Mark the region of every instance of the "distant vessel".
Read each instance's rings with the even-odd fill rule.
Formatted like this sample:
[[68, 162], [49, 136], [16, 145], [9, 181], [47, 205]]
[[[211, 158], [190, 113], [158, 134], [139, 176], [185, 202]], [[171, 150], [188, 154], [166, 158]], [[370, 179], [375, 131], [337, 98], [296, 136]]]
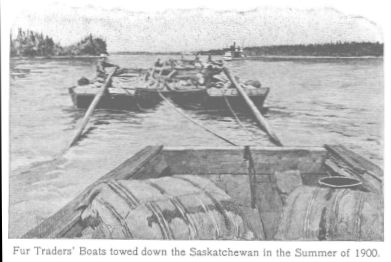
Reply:
[[232, 46], [231, 44], [229, 51], [225, 52], [223, 59], [226, 61], [230, 61], [234, 59], [246, 58], [243, 52], [243, 48], [239, 46], [236, 46], [236, 45], [235, 41]]

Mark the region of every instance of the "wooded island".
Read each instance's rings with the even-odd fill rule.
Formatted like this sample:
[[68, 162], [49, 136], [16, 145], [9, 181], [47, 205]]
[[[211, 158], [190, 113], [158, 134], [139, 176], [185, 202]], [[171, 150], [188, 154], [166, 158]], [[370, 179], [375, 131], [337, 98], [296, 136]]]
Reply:
[[41, 57], [64, 56], [97, 56], [103, 53], [107, 53], [107, 43], [101, 38], [93, 37], [92, 34], [85, 37], [80, 41], [71, 45], [63, 47], [58, 43], [57, 43], [50, 37], [46, 35], [28, 30], [18, 29], [17, 37], [13, 39], [11, 34], [10, 41], [10, 57]]

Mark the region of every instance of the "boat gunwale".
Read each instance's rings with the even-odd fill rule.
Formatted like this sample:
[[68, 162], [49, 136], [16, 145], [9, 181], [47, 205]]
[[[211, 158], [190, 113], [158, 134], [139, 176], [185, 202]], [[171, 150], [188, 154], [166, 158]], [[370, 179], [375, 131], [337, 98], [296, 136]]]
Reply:
[[163, 90], [155, 88], [141, 88], [137, 87], [133, 89], [137, 90], [135, 91], [150, 93], [158, 93], [160, 92], [164, 94], [177, 93], [201, 93], [207, 91], [207, 88], [202, 88], [184, 89], [167, 90]]
[[[269, 151], [275, 152], [282, 151], [290, 151], [303, 150], [317, 152], [328, 152], [326, 151], [328, 150], [323, 147], [317, 146], [286, 146], [282, 147], [268, 146], [250, 146], [250, 150]], [[207, 150], [235, 150], [244, 149], [244, 145], [240, 145], [238, 146], [217, 146], [219, 147], [213, 146], [195, 146], [191, 147], [187, 146], [164, 146], [163, 150], [161, 151], [187, 151], [194, 150], [192, 151]]]
[[[83, 224], [80, 218], [81, 211], [80, 208], [80, 202], [83, 202], [90, 192], [100, 183], [113, 179], [127, 179], [125, 180], [145, 178], [145, 172], [151, 172], [150, 167], [154, 168], [152, 176], [158, 177], [162, 176], [162, 171], [171, 167], [166, 161], [166, 156], [164, 152], [182, 154], [186, 151], [190, 152], [211, 151], [222, 151], [227, 150], [232, 152], [237, 151], [241, 154], [244, 152], [244, 146], [207, 147], [199, 146], [192, 147], [178, 146], [146, 146], [124, 161], [119, 165], [90, 184], [61, 208], [24, 234], [21, 238], [29, 239], [34, 238], [74, 238], [71, 236], [76, 236], [75, 231], [83, 229]], [[261, 152], [277, 153], [281, 152], [286, 153], [291, 153], [301, 151], [318, 154], [325, 157], [329, 151], [325, 147], [309, 146], [273, 147], [255, 146], [250, 148], [253, 153]], [[55, 226], [61, 218], [64, 224], [60, 227]], [[159, 170], [154, 169], [160, 165]], [[162, 168], [161, 162], [165, 164]], [[172, 172], [172, 175], [177, 173]]]

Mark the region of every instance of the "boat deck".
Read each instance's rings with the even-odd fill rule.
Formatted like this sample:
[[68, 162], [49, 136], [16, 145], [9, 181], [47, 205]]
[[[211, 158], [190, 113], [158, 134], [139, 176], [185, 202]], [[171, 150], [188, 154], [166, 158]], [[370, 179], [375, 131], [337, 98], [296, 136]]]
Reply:
[[[138, 153], [88, 187], [78, 196], [58, 212], [24, 235], [23, 238], [62, 238], [93, 237], [104, 238], [113, 236], [102, 231], [96, 232], [96, 226], [90, 227], [85, 217], [93, 207], [107, 209], [107, 205], [98, 204], [114, 198], [129, 199], [121, 204], [116, 202], [107, 216], [112, 218], [114, 210], [123, 210], [114, 217], [122, 221], [117, 228], [116, 238], [135, 238], [132, 236], [145, 236], [137, 230], [152, 230], [148, 226], [152, 218], [160, 226], [153, 229], [152, 239], [219, 239], [219, 231], [215, 224], [208, 224], [216, 231], [216, 235], [201, 235], [190, 229], [212, 221], [207, 219], [193, 200], [181, 207], [171, 201], [170, 194], [161, 186], [167, 187], [169, 178], [193, 181], [189, 194], [204, 194], [214, 201], [213, 215], [217, 220], [238, 209], [241, 219], [235, 221], [240, 224], [241, 232], [247, 231], [246, 237], [234, 239], [285, 240], [383, 240], [382, 177], [384, 171], [369, 161], [341, 146], [331, 146], [327, 148], [242, 148], [238, 147], [216, 148], [163, 148], [163, 146], [149, 146]], [[138, 183], [121, 182], [126, 180], [142, 182], [155, 187], [154, 194], [161, 195], [144, 202], [136, 201], [146, 193], [137, 191]], [[338, 181], [347, 181], [348, 177], [359, 183], [350, 188], [344, 184], [335, 183], [330, 187], [323, 186], [319, 181], [326, 178]], [[185, 220], [184, 231], [177, 232], [177, 225]], [[225, 200], [220, 203], [211, 194], [220, 194]], [[149, 214], [144, 222], [143, 218], [134, 215], [143, 210], [141, 214]], [[133, 210], [137, 213], [122, 218], [119, 214], [124, 212], [130, 214]], [[113, 191], [108, 190], [106, 184], [118, 188]], [[210, 189], [209, 181], [220, 189]], [[118, 183], [129, 186], [128, 188], [118, 187]], [[93, 200], [100, 195], [98, 203]], [[186, 226], [186, 221], [194, 221]], [[232, 237], [236, 234], [231, 228]], [[135, 222], [140, 226], [134, 227]], [[122, 231], [126, 228], [131, 231]], [[330, 164], [330, 159], [335, 165]]]

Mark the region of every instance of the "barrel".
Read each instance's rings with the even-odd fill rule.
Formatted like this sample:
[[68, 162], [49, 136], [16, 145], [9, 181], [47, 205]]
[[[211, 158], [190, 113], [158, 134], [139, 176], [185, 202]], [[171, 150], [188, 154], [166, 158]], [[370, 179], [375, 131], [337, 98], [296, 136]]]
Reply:
[[338, 189], [323, 187], [302, 186], [297, 188], [289, 195], [285, 206], [283, 210], [282, 217], [275, 239], [278, 240], [327, 240], [360, 241], [379, 241], [383, 240], [383, 203], [382, 196], [376, 193], [350, 189]]
[[181, 240], [200, 239], [204, 240], [225, 239], [253, 239], [253, 234], [242, 217], [240, 209], [226, 193], [209, 180], [195, 175], [181, 175], [176, 176], [142, 180], [116, 180], [105, 182], [93, 190], [89, 196], [88, 203], [83, 209], [81, 216], [85, 228], [81, 234], [81, 238], [147, 239], [174, 239]]

